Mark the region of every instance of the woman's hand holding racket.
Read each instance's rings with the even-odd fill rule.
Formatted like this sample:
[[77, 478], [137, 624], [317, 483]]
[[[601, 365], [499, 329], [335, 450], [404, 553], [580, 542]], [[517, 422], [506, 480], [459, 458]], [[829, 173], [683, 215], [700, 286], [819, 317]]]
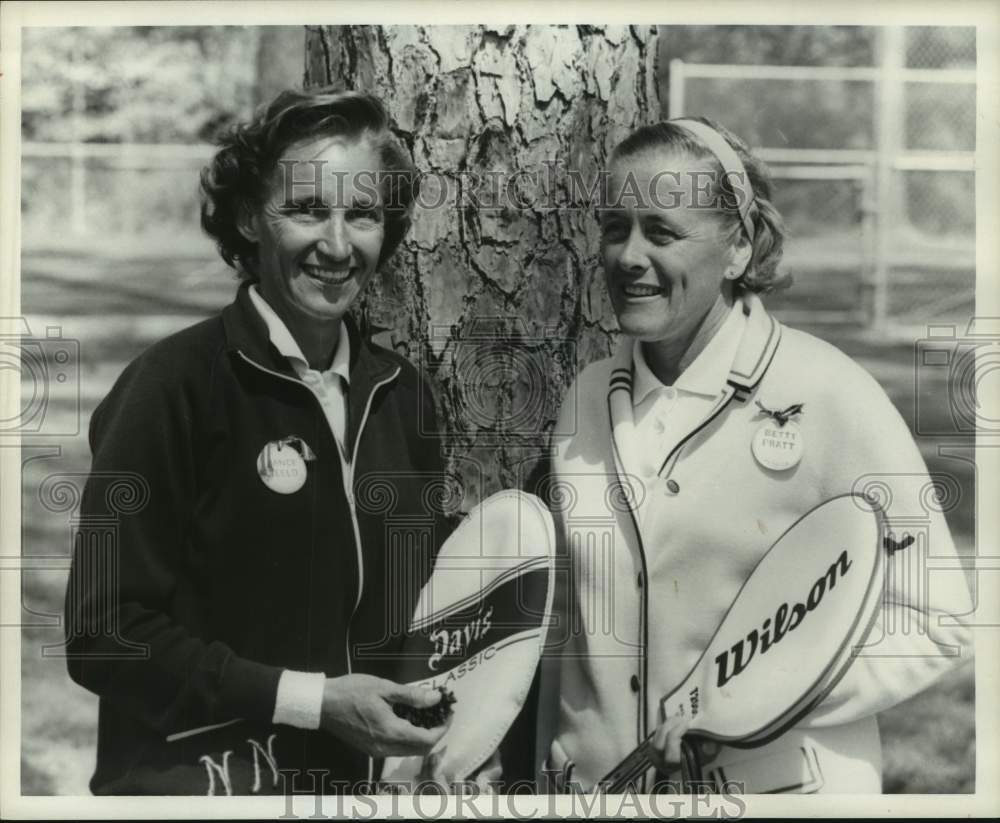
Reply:
[[751, 748], [773, 740], [810, 712], [831, 691], [849, 667], [869, 631], [882, 601], [885, 551], [883, 547], [884, 516], [872, 501], [851, 493], [829, 500], [802, 517], [772, 546], [750, 574], [698, 662], [674, 690], [660, 701], [661, 725], [596, 785], [596, 790], [614, 794], [643, 781], [652, 768], [668, 774], [680, 764], [684, 780], [700, 780], [705, 746]]
[[397, 715], [394, 706], [400, 704], [420, 710], [436, 706], [443, 698], [439, 691], [416, 686], [399, 684], [392, 681], [364, 674], [351, 674], [326, 680], [324, 692], [320, 727], [374, 758], [392, 755], [423, 755], [430, 751], [448, 728], [447, 721], [438, 727], [422, 728]]

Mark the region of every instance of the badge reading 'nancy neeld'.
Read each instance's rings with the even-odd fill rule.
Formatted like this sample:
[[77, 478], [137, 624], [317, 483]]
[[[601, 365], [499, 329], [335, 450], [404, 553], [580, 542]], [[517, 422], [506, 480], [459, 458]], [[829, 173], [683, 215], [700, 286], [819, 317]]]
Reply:
[[759, 426], [752, 440], [752, 451], [755, 458], [762, 466], [768, 469], [778, 471], [790, 469], [799, 463], [803, 453], [804, 443], [800, 427], [792, 420], [781, 425], [773, 419], [767, 419]]
[[273, 491], [283, 494], [291, 494], [299, 490], [305, 484], [307, 471], [306, 463], [299, 451], [287, 441], [273, 441], [266, 444], [259, 454], [257, 461], [257, 471], [265, 485]]

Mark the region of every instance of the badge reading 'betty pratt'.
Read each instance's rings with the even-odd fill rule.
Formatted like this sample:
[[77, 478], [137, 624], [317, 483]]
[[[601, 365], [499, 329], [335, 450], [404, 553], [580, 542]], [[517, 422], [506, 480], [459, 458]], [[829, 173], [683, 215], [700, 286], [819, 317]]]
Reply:
[[299, 451], [287, 441], [273, 441], [266, 444], [259, 454], [257, 461], [258, 473], [265, 485], [273, 491], [283, 494], [291, 494], [299, 490], [305, 484], [307, 472], [306, 463]]
[[755, 458], [763, 467], [777, 471], [787, 470], [798, 464], [802, 456], [804, 444], [800, 428], [793, 420], [781, 425], [773, 419], [768, 419], [759, 426], [752, 441], [752, 451]]

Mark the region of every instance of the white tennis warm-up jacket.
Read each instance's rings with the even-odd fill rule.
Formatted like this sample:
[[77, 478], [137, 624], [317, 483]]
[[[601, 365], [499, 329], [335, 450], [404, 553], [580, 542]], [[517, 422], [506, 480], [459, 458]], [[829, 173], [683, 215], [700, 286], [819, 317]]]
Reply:
[[[885, 509], [890, 530], [900, 538], [913, 536], [912, 544], [887, 558], [885, 598], [866, 647], [828, 697], [793, 729], [756, 750], [724, 747], [705, 772], [721, 788], [725, 781], [741, 782], [746, 792], [812, 791], [879, 792], [881, 787], [880, 741], [874, 715], [922, 690], [949, 669], [971, 658], [970, 635], [962, 621], [972, 610], [965, 577], [942, 512], [955, 502], [950, 484], [939, 503], [919, 451], [905, 423], [875, 380], [844, 354], [813, 336], [780, 325], [753, 295], [743, 297], [743, 331], [734, 361], [710, 413], [663, 460], [658, 475], [642, 477], [635, 473], [644, 444], [635, 441], [631, 399], [633, 339], [623, 339], [616, 355], [586, 368], [569, 391], [554, 432], [552, 453], [556, 520], [569, 573], [561, 575], [542, 679], [537, 764], [542, 791], [547, 785], [540, 772], [573, 764], [572, 777], [588, 789], [658, 727], [659, 700], [677, 686], [696, 663], [744, 582], [768, 548], [801, 516], [830, 498], [853, 491], [874, 494]], [[757, 401], [770, 410], [804, 404], [796, 419], [805, 445], [802, 459], [793, 469], [765, 469], [751, 453], [752, 437], [765, 419]]]

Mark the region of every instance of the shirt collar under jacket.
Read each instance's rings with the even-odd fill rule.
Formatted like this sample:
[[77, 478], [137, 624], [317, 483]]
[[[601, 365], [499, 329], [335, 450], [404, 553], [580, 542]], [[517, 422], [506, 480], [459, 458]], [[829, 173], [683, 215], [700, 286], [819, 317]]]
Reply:
[[[286, 325], [260, 294], [257, 285], [253, 283], [248, 290], [251, 301], [266, 324], [271, 342], [282, 355], [289, 359], [299, 376], [310, 370], [308, 362]], [[348, 385], [350, 381], [350, 344], [349, 333], [345, 323], [341, 320], [337, 347], [330, 367], [323, 374], [339, 374]]]
[[[705, 347], [694, 360], [678, 377], [673, 386], [676, 390], [713, 398], [717, 396], [725, 384], [744, 330], [745, 320], [742, 301], [736, 299], [726, 318]], [[634, 378], [632, 396], [633, 407], [637, 407], [652, 393], [666, 387], [653, 373], [644, 358], [640, 340], [635, 340], [633, 350], [633, 360]]]

